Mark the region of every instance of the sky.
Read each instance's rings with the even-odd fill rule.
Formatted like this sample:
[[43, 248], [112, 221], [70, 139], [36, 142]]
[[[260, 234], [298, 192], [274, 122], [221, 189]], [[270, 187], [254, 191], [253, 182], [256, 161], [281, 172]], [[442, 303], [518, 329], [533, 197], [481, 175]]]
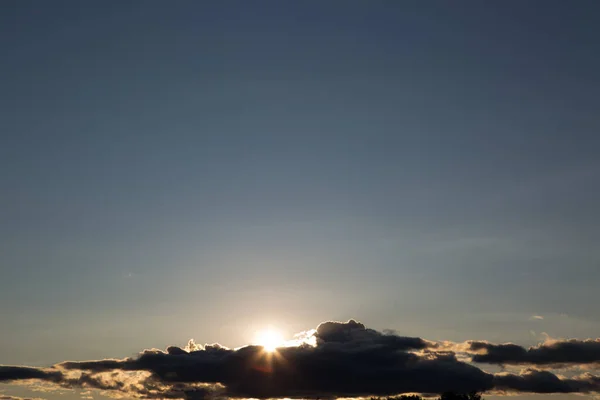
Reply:
[[471, 340], [534, 346], [552, 339], [596, 339], [600, 330], [597, 288], [600, 284], [600, 188], [600, 71], [600, 3], [594, 0], [562, 1], [315, 1], [79, 1], [3, 0], [0, 11], [0, 365], [47, 367], [66, 361], [122, 359], [151, 348], [184, 347], [191, 337], [199, 344], [218, 343], [232, 349], [251, 343], [259, 330], [276, 329], [287, 339], [327, 321], [357, 320], [375, 332], [393, 329], [399, 336], [460, 343]]

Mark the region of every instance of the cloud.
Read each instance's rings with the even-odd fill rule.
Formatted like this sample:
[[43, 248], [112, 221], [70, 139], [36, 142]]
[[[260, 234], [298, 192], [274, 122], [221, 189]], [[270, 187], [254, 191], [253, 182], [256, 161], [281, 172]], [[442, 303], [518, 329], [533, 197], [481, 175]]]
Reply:
[[162, 382], [174, 383], [219, 383], [227, 387], [227, 396], [260, 398], [281, 397], [325, 397], [382, 395], [409, 392], [441, 393], [448, 391], [483, 391], [491, 388], [492, 376], [471, 365], [457, 361], [453, 355], [429, 353], [421, 356], [406, 350], [421, 350], [435, 345], [422, 339], [383, 334], [367, 328], [362, 324], [351, 320], [345, 323], [327, 322], [320, 325], [314, 334], [317, 339], [317, 346], [304, 345], [280, 348], [275, 356], [268, 356], [260, 346], [248, 346], [234, 351], [218, 345], [206, 346], [200, 350], [188, 352], [181, 348], [169, 347], [166, 352], [154, 350], [145, 351], [137, 359], [113, 360], [103, 360], [95, 362], [71, 362], [60, 364], [61, 369], [101, 372], [117, 369], [128, 371], [142, 370], [150, 372]]
[[17, 380], [37, 379], [40, 380], [54, 382], [60, 382], [62, 378], [61, 372], [52, 369], [20, 366], [0, 366], [0, 382], [4, 381]]
[[591, 339], [583, 340], [571, 339], [569, 340], [550, 340], [540, 345], [527, 349], [521, 346], [514, 344], [494, 344], [482, 341], [474, 341], [468, 342], [470, 351], [475, 353], [472, 358], [474, 362], [506, 365], [504, 364], [523, 365], [552, 366], [563, 366], [600, 363], [600, 339]]
[[[89, 361], [67, 361], [50, 368], [16, 367], [0, 367], [0, 381], [35, 379], [52, 383], [61, 387], [94, 389], [124, 394], [128, 397], [199, 399], [222, 397], [243, 398], [294, 398], [382, 396], [406, 393], [483, 392], [487, 391], [556, 393], [600, 391], [599, 377], [587, 375], [567, 379], [548, 372], [529, 369], [519, 374], [491, 374], [457, 358], [455, 352], [448, 350], [449, 344], [434, 343], [423, 339], [375, 331], [354, 320], [346, 322], [324, 322], [312, 332], [314, 346], [307, 343], [280, 348], [274, 353], [266, 353], [262, 347], [253, 345], [231, 350], [218, 344], [199, 346], [191, 340], [185, 348], [170, 346], [164, 351], [154, 349], [145, 351], [132, 358]], [[488, 354], [498, 347], [515, 358], [523, 352], [515, 345], [492, 345], [486, 342], [468, 342], [461, 347], [476, 353], [474, 357]]]
[[539, 315], [534, 315], [530, 317], [530, 319], [535, 320], [543, 320], [544, 318], [543, 316]]
[[600, 378], [590, 374], [586, 374], [571, 378], [561, 378], [551, 372], [528, 369], [522, 372], [518, 375], [501, 373], [494, 376], [494, 385], [497, 390], [502, 391], [544, 393], [583, 393], [598, 392], [600, 389]]
[[13, 396], [5, 395], [0, 395], [0, 400], [44, 400], [40, 398], [25, 398]]
[[[46, 369], [30, 367], [6, 366], [0, 366], [0, 382], [28, 381], [32, 379], [57, 385], [45, 388], [49, 390], [59, 388], [73, 389], [77, 388], [96, 389], [107, 395], [118, 398], [122, 398], [124, 393], [128, 399], [132, 397], [150, 399], [204, 399], [213, 395], [222, 390], [222, 385], [209, 385], [198, 383], [177, 384], [163, 383], [147, 371], [132, 371], [128, 372], [115, 369], [92, 373], [80, 370], [71, 371], [58, 365], [51, 369]], [[37, 374], [31, 370], [38, 370]], [[82, 363], [84, 366], [89, 363]]]
[[435, 347], [435, 343], [420, 338], [399, 336], [389, 332], [385, 334], [366, 328], [363, 324], [353, 320], [346, 322], [340, 322], [330, 321], [320, 324], [314, 334], [317, 339], [317, 343], [354, 343], [361, 346], [371, 343], [375, 345], [386, 345], [397, 350], [419, 350], [431, 347]]

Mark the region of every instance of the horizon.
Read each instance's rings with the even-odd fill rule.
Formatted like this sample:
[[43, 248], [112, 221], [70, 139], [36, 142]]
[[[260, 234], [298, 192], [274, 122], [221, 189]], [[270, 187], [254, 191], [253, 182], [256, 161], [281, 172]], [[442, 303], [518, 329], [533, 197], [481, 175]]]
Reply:
[[0, 303], [0, 399], [195, 398], [324, 398], [398, 395], [413, 389], [424, 395], [438, 395], [447, 389], [472, 389], [493, 400], [508, 395], [527, 400], [553, 395], [558, 400], [598, 397], [600, 390], [600, 314], [595, 301], [600, 283], [600, 117], [600, 2], [593, 0], [476, 1], [360, 0], [303, 1], [27, 0], [3, 0], [0, 7]]

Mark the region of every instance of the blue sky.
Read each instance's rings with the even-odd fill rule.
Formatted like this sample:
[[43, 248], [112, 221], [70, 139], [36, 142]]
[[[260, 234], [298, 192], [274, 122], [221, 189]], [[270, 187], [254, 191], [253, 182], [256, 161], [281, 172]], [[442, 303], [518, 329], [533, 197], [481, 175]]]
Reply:
[[266, 1], [181, 2], [139, 1], [78, 2], [4, 1], [0, 13], [0, 289], [1, 316], [0, 361], [4, 364], [48, 365], [68, 359], [92, 359], [129, 356], [144, 348], [184, 345], [189, 338], [232, 346], [244, 345], [261, 326], [274, 325], [290, 336], [327, 320], [357, 318], [369, 326], [437, 340], [482, 339], [532, 344], [542, 341], [541, 331], [553, 337], [597, 337], [600, 321], [595, 301], [600, 280], [600, 212], [600, 158], [600, 103], [599, 2], [586, 0], [509, 2], [373, 1], [288, 2]]

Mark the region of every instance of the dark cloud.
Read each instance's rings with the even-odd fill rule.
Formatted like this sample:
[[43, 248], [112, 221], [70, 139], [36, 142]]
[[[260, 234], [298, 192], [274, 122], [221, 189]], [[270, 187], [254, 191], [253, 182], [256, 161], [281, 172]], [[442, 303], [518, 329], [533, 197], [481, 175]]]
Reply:
[[67, 379], [62, 384], [63, 387], [78, 388], [87, 388], [96, 389], [104, 391], [115, 391], [128, 394], [128, 396], [149, 399], [203, 399], [211, 397], [219, 391], [218, 387], [179, 383], [175, 384], [170, 384], [164, 383], [152, 376], [145, 376], [141, 377], [125, 373], [114, 372], [109, 374], [101, 373], [82, 373], [79, 377]]
[[[79, 370], [72, 374], [68, 369], [59, 370], [30, 367], [6, 366], [0, 366], [0, 380], [5, 382], [34, 379], [55, 384], [59, 387], [71, 389], [78, 388], [95, 389], [103, 391], [112, 391], [126, 394], [131, 397], [151, 399], [185, 399], [196, 400], [211, 397], [221, 390], [220, 385], [204, 385], [179, 383], [173, 384], [165, 383], [150, 374], [142, 375], [112, 370], [104, 367], [111, 364], [105, 364], [101, 361], [93, 361], [88, 363], [81, 363], [87, 368], [92, 363], [99, 366], [95, 372], [87, 372]], [[63, 364], [72, 367], [71, 362]], [[9, 400], [14, 397], [4, 396]], [[0, 400], [5, 398], [0, 396]], [[55, 367], [63, 369], [59, 366]]]
[[0, 382], [6, 381], [34, 379], [55, 382], [60, 382], [63, 377], [61, 372], [53, 369], [31, 367], [19, 366], [0, 366]]
[[[119, 368], [126, 371], [138, 370], [149, 371], [162, 382], [175, 383], [219, 383], [227, 387], [227, 396], [260, 398], [281, 397], [325, 397], [381, 395], [411, 392], [442, 393], [448, 391], [484, 391], [492, 388], [492, 376], [471, 365], [459, 362], [445, 354], [438, 357], [432, 354], [425, 357], [397, 350], [396, 344], [385, 341], [381, 344], [371, 343], [363, 348], [354, 343], [324, 342], [314, 347], [308, 345], [280, 348], [277, 354], [270, 356], [259, 346], [250, 346], [235, 350], [220, 348], [208, 348], [183, 354], [156, 352], [144, 352], [136, 360], [123, 360]], [[97, 365], [92, 362], [62, 364], [66, 369], [83, 369], [94, 372], [106, 371], [107, 365], [101, 360]]]
[[123, 366], [128, 360], [122, 360], [106, 359], [108, 360], [84, 361], [82, 362], [66, 361], [58, 365], [65, 369], [93, 370], [96, 372], [110, 371], [120, 369], [124, 369]]
[[337, 322], [331, 321], [320, 324], [317, 328], [315, 333], [318, 343], [330, 343], [332, 342], [348, 344], [353, 343], [363, 346], [371, 343], [377, 346], [384, 346], [398, 350], [418, 350], [436, 346], [433, 342], [429, 342], [421, 338], [409, 337], [404, 337], [393, 334], [389, 331], [385, 334], [379, 332], [365, 327], [365, 325], [354, 320], [350, 320], [347, 322]]
[[600, 378], [587, 374], [572, 378], [560, 378], [556, 375], [548, 371], [541, 371], [528, 369], [518, 375], [512, 374], [496, 374], [494, 378], [494, 387], [498, 390], [502, 391], [521, 392], [544, 393], [587, 393], [600, 391]]
[[[267, 398], [287, 397], [294, 398], [381, 396], [412, 392], [435, 394], [450, 392], [490, 391], [551, 393], [596, 392], [600, 390], [598, 377], [588, 375], [567, 379], [545, 371], [527, 370], [520, 374], [490, 374], [473, 365], [457, 360], [455, 353], [440, 345], [422, 339], [377, 332], [353, 320], [346, 322], [326, 322], [318, 326], [314, 334], [316, 346], [306, 344], [290, 347], [281, 347], [274, 353], [266, 353], [261, 346], [248, 346], [233, 350], [216, 344], [203, 346], [190, 342], [186, 348], [171, 346], [165, 350], [146, 350], [134, 358], [77, 362], [73, 361], [64, 362], [50, 369], [26, 367], [0, 367], [0, 380], [40, 379], [65, 387], [91, 388], [126, 393], [129, 397], [203, 399], [208, 397]], [[492, 345], [484, 342], [469, 342], [468, 351], [489, 354]], [[522, 357], [523, 349], [515, 345], [500, 345], [504, 353], [516, 357]]]
[[543, 366], [548, 365], [589, 364], [596, 363], [600, 363], [600, 339], [577, 340], [574, 339], [570, 340], [563, 340], [551, 341], [528, 349], [514, 344], [494, 344], [486, 342], [478, 341], [469, 342], [469, 350], [476, 353], [472, 358], [473, 362], [498, 364], [533, 365]]

